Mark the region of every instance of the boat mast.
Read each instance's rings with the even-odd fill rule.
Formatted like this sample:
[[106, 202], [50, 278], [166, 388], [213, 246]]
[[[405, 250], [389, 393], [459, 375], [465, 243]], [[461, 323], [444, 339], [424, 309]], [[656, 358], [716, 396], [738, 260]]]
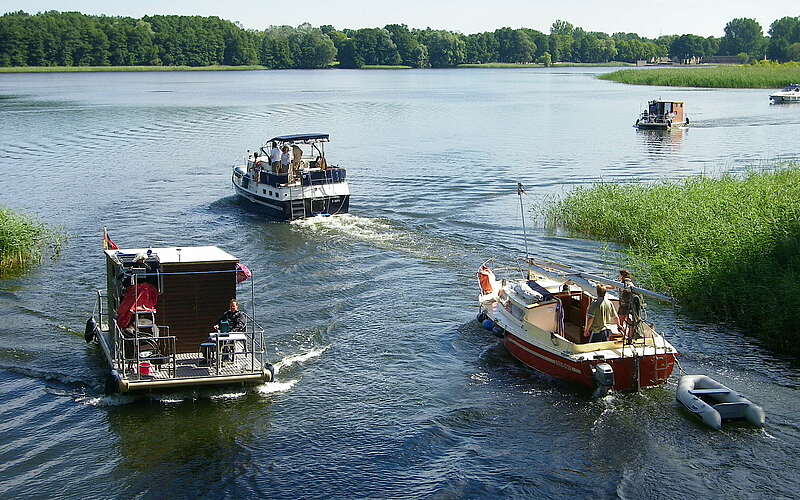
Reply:
[[522, 196], [525, 192], [523, 185], [519, 181], [517, 187], [520, 206], [520, 212], [522, 223], [523, 235], [525, 250], [525, 257], [526, 261], [529, 261], [529, 255], [526, 229]]

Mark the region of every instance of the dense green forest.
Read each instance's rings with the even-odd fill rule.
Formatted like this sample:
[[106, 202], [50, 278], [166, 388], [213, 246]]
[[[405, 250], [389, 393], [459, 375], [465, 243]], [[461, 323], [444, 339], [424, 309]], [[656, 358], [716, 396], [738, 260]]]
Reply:
[[785, 17], [772, 23], [766, 37], [761, 26], [754, 19], [740, 18], [731, 20], [726, 26], [724, 36], [720, 38], [691, 35], [669, 35], [650, 40], [633, 33], [613, 33], [590, 32], [561, 20], [554, 22], [548, 34], [532, 29], [499, 28], [493, 31], [466, 35], [445, 30], [411, 29], [401, 24], [391, 24], [381, 28], [337, 29], [330, 25], [272, 26], [262, 31], [244, 29], [239, 24], [214, 17], [159, 15], [135, 18], [85, 15], [77, 12], [50, 12], [31, 15], [21, 11], [0, 16], [0, 66], [151, 66], [263, 65], [268, 68], [322, 68], [337, 64], [344, 68], [359, 68], [366, 65], [403, 65], [416, 68], [433, 67], [451, 67], [466, 63], [540, 63], [548, 65], [552, 62], [601, 63], [611, 61], [633, 62], [669, 56], [680, 60], [718, 55], [737, 55], [742, 60], [768, 58], [779, 61], [800, 60], [800, 17]]

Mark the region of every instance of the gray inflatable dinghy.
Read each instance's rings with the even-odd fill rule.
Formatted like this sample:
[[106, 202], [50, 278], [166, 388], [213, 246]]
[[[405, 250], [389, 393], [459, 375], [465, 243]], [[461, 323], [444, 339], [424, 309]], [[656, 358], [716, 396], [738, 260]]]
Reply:
[[765, 415], [763, 409], [743, 396], [711, 378], [704, 375], [684, 375], [679, 381], [676, 394], [677, 400], [691, 412], [699, 417], [704, 423], [717, 430], [721, 429], [723, 421], [734, 420], [744, 420], [763, 428], [765, 421]]

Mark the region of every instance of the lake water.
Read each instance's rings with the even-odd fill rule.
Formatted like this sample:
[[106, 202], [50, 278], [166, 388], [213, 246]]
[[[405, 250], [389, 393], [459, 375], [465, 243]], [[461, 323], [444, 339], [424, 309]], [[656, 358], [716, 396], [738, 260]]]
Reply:
[[[799, 157], [800, 106], [770, 106], [764, 90], [682, 90], [625, 86], [593, 78], [605, 69], [219, 72], [0, 75], [0, 203], [63, 227], [71, 236], [61, 256], [21, 278], [0, 281], [0, 498], [414, 498], [577, 497], [672, 498], [677, 497], [796, 498], [800, 440], [800, 369], [727, 325], [692, 320], [679, 309], [651, 304], [650, 318], [678, 349], [686, 372], [708, 374], [748, 395], [767, 410], [767, 428], [732, 427], [717, 433], [692, 420], [674, 401], [676, 374], [665, 387], [597, 400], [519, 365], [476, 322], [476, 267], [490, 256], [508, 264], [524, 253], [515, 183], [527, 186], [526, 211], [573, 186], [602, 180], [647, 181], [749, 168]], [[217, 244], [237, 256], [256, 274], [258, 318], [268, 326], [270, 358], [279, 368], [278, 381], [251, 389], [214, 389], [139, 396], [102, 396], [104, 361], [98, 347], [83, 343], [83, 325], [91, 311], [93, 292], [105, 284], [100, 232], [104, 224], [121, 247]], [[352, 215], [290, 224], [271, 223], [235, 201], [230, 183], [230, 166], [273, 134], [330, 132], [329, 159], [349, 169]], [[613, 276], [613, 249], [601, 243], [550, 233], [528, 222], [531, 253]], [[667, 134], [640, 133], [630, 127], [648, 98], [684, 99], [692, 127]]]

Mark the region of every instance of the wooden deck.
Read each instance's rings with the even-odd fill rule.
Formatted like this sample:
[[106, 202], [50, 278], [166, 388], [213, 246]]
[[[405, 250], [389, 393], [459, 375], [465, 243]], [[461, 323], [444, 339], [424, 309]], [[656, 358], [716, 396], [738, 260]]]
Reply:
[[235, 376], [254, 373], [261, 373], [263, 368], [258, 359], [242, 352], [236, 352], [233, 360], [220, 361], [218, 374], [216, 370], [216, 361], [212, 361], [211, 366], [207, 365], [205, 359], [198, 353], [184, 353], [176, 355], [175, 376], [172, 375], [172, 363], [166, 363], [159, 365], [151, 364], [149, 376], [141, 376], [126, 370], [126, 377], [131, 381], [182, 379], [186, 378]]

